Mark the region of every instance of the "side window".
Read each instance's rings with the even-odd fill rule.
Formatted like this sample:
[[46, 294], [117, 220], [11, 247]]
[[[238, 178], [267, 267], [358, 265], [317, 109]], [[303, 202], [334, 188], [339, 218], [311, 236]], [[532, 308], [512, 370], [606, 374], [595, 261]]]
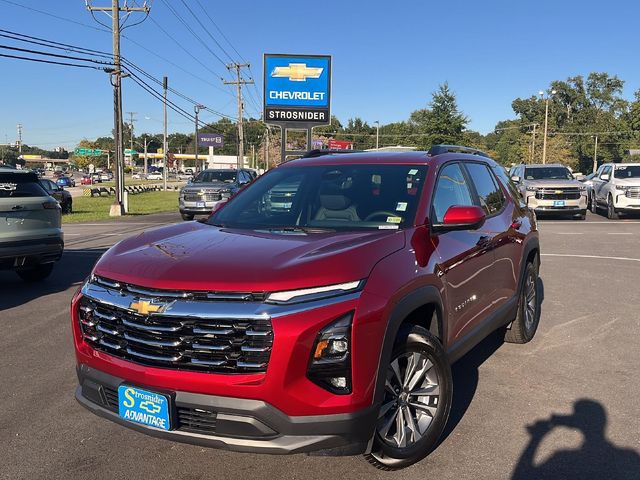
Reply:
[[611, 166], [608, 165], [603, 167], [601, 172], [600, 173], [600, 178], [604, 175], [610, 175], [611, 171]]
[[465, 206], [470, 206], [474, 205], [468, 184], [458, 163], [453, 163], [445, 166], [440, 172], [435, 189], [432, 208], [433, 214], [433, 221], [436, 223], [442, 223], [445, 214], [449, 207], [456, 205]]
[[250, 180], [250, 178], [245, 171], [241, 170], [238, 177], [239, 178], [239, 182], [241, 185], [249, 182]]
[[501, 211], [505, 201], [502, 191], [498, 186], [492, 174], [487, 166], [482, 163], [465, 163], [479, 198], [480, 205], [488, 216]]

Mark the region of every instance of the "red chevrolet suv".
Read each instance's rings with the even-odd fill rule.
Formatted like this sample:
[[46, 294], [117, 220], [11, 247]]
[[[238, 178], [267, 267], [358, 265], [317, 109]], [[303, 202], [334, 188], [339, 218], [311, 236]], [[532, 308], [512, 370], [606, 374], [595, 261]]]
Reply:
[[349, 455], [364, 453], [372, 464], [383, 469], [399, 469], [422, 459], [435, 447], [447, 421], [452, 401], [451, 365], [491, 332], [501, 328], [508, 342], [525, 343], [533, 338], [539, 321], [538, 277], [539, 245], [535, 216], [525, 207], [502, 167], [480, 152], [462, 147], [438, 146], [427, 152], [391, 153], [369, 152], [304, 158], [288, 162], [263, 175], [205, 221], [181, 223], [150, 230], [120, 242], [102, 257], [73, 300], [71, 310], [79, 383], [75, 398], [92, 412], [140, 432], [171, 440], [244, 452]]

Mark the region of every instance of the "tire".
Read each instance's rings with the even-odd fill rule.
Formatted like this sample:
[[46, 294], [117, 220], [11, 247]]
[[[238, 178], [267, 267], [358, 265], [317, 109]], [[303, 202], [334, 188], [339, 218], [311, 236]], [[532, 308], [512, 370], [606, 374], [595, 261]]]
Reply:
[[21, 279], [27, 282], [37, 282], [43, 280], [48, 277], [51, 273], [53, 269], [54, 263], [47, 263], [24, 269], [16, 270], [16, 272]]
[[185, 221], [190, 221], [194, 219], [194, 215], [188, 214], [181, 214], [182, 219]]
[[592, 193], [591, 196], [590, 206], [591, 208], [591, 212], [595, 214], [598, 214], [598, 209], [595, 193]]
[[70, 200], [63, 204], [62, 213], [64, 214], [68, 214], [72, 213], [72, 201]]
[[611, 195], [608, 196], [607, 205], [607, 218], [611, 220], [618, 220], [619, 218], [619, 214], [615, 212], [615, 209]]
[[538, 276], [538, 270], [536, 266], [533, 262], [528, 262], [525, 271], [525, 275], [519, 297], [518, 308], [515, 320], [511, 324], [510, 328], [507, 328], [504, 338], [506, 342], [521, 344], [527, 343], [533, 339], [538, 327], [540, 316], [540, 310]]
[[[435, 448], [445, 426], [451, 409], [453, 386], [450, 366], [445, 352], [439, 341], [428, 331], [422, 327], [406, 324], [399, 331], [387, 371], [387, 378], [384, 396], [374, 436], [372, 452], [364, 456], [370, 464], [381, 470], [398, 470], [409, 466], [423, 459]], [[417, 368], [412, 376], [406, 374], [413, 366]], [[402, 424], [402, 429], [398, 429], [398, 418]], [[419, 391], [425, 395], [415, 395]]]
[[582, 210], [580, 214], [576, 216], [576, 219], [581, 220], [586, 220], [586, 210], [583, 211]]

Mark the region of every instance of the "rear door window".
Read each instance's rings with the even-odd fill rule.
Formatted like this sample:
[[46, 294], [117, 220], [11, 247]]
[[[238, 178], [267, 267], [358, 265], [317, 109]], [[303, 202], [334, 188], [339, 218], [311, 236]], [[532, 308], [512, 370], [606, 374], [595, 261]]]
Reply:
[[46, 192], [38, 182], [37, 176], [34, 174], [10, 173], [0, 173], [0, 198], [15, 198], [38, 197], [48, 196]]
[[500, 211], [504, 205], [505, 199], [501, 190], [497, 184], [493, 175], [490, 171], [488, 167], [480, 163], [476, 163], [466, 162], [465, 165], [469, 173], [479, 198], [480, 205], [487, 215], [492, 215]]

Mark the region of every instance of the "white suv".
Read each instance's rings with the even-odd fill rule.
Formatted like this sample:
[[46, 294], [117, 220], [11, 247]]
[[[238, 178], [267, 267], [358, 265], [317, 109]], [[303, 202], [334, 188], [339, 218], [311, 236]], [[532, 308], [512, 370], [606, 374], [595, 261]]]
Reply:
[[608, 163], [600, 166], [593, 180], [591, 204], [592, 211], [596, 213], [599, 208], [606, 209], [608, 219], [618, 219], [621, 213], [640, 213], [640, 163]]

